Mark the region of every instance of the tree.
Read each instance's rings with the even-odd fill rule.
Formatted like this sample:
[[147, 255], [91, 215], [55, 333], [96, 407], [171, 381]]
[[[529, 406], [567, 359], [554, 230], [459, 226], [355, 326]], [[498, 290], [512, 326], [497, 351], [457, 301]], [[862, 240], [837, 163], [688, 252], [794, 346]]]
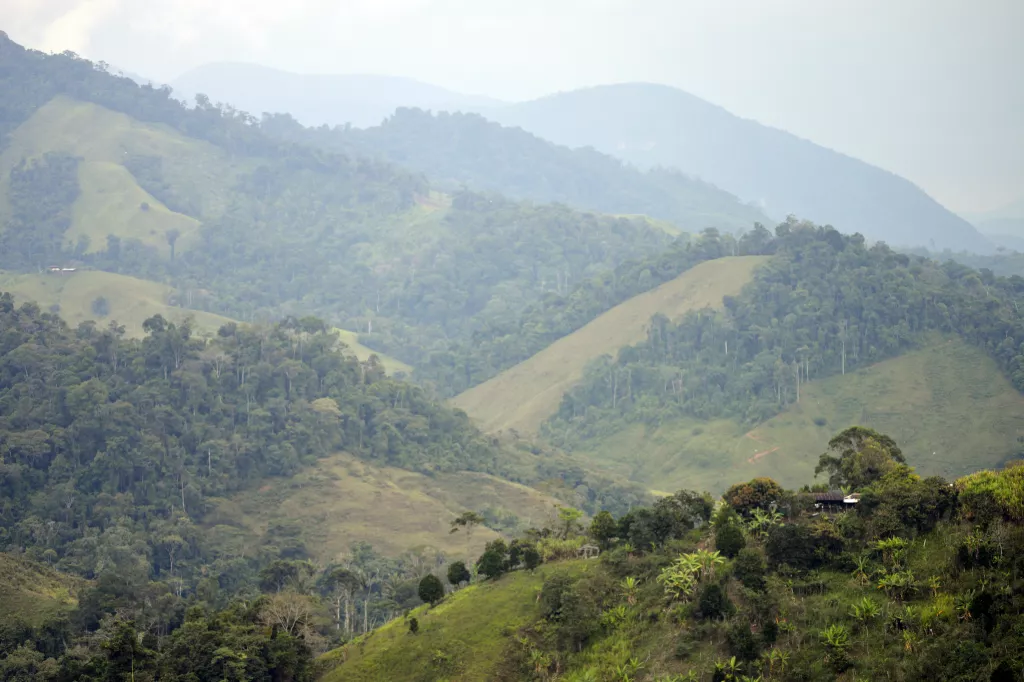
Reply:
[[771, 478], [762, 477], [753, 479], [748, 482], [734, 485], [727, 490], [723, 497], [728, 504], [739, 513], [748, 517], [756, 507], [767, 511], [773, 503], [777, 504], [782, 498], [784, 494], [783, 488]]
[[170, 248], [170, 258], [173, 262], [175, 258], [175, 249], [176, 243], [181, 234], [179, 229], [175, 228], [167, 229], [165, 233], [166, 240]]
[[533, 570], [539, 566], [541, 562], [541, 555], [533, 544], [527, 546], [524, 552], [524, 565], [527, 570]]
[[477, 569], [479, 573], [490, 579], [494, 579], [505, 573], [507, 566], [507, 548], [504, 541], [499, 538], [487, 544], [484, 552], [477, 562]]
[[570, 507], [558, 507], [558, 513], [559, 521], [562, 527], [561, 530], [562, 539], [566, 539], [579, 528], [579, 519], [583, 517], [583, 512], [577, 509]]
[[472, 531], [475, 526], [483, 523], [484, 519], [481, 515], [471, 511], [466, 511], [461, 514], [451, 521], [449, 534], [455, 533], [464, 528], [466, 532], [467, 540], [467, 548], [469, 547]]
[[411, 617], [409, 623], [409, 632], [414, 635], [418, 633], [419, 627], [419, 623], [417, 618]]
[[837, 434], [829, 441], [828, 450], [820, 456], [818, 464], [815, 469], [815, 476], [826, 471], [829, 475], [829, 483], [832, 487], [859, 489], [881, 479], [884, 475], [905, 464], [905, 458], [894, 440], [869, 428], [858, 426], [853, 426]]
[[110, 313], [110, 305], [108, 299], [103, 296], [99, 296], [92, 301], [91, 305], [91, 309], [94, 314], [100, 317], [107, 317]]
[[617, 536], [618, 525], [610, 512], [603, 510], [595, 515], [590, 525], [588, 532], [591, 538], [603, 549], [607, 549], [612, 539]]
[[460, 561], [455, 561], [449, 565], [447, 572], [447, 578], [449, 583], [456, 588], [463, 583], [471, 581], [471, 575], [464, 562]]
[[439, 578], [432, 574], [428, 574], [420, 580], [418, 588], [418, 595], [421, 600], [432, 605], [444, 597], [444, 588]]

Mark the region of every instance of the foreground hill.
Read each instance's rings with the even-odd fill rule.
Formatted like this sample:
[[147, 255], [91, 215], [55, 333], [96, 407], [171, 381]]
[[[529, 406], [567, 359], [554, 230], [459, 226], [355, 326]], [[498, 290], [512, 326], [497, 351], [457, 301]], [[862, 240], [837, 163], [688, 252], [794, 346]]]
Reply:
[[971, 225], [942, 206], [904, 178], [784, 132], [739, 117], [687, 93], [665, 86], [645, 84], [618, 84], [563, 93], [492, 110], [487, 115], [504, 125], [517, 126], [556, 143], [572, 147], [590, 146], [645, 168], [666, 166], [694, 174], [749, 201], [755, 201], [767, 213], [778, 216], [793, 214], [819, 223], [830, 224], [845, 233], [861, 232], [869, 239], [900, 246], [930, 246], [941, 249], [982, 251], [993, 248]]
[[473, 110], [502, 104], [492, 98], [462, 94], [408, 78], [372, 75], [340, 74], [296, 74], [254, 64], [232, 63], [211, 63], [192, 69], [171, 82], [175, 97], [191, 99], [198, 94], [206, 95], [216, 102], [224, 102], [258, 116], [265, 112], [288, 112], [305, 125], [312, 126], [349, 124], [361, 128], [378, 125], [400, 107], [416, 107], [429, 110], [448, 111]]
[[677, 229], [696, 233], [710, 226], [734, 232], [748, 229], [756, 222], [770, 222], [758, 208], [740, 202], [735, 196], [710, 184], [675, 171], [659, 169], [644, 172], [592, 149], [571, 149], [559, 146], [517, 128], [506, 128], [475, 114], [432, 113], [403, 107], [378, 126], [364, 130], [341, 128], [304, 129], [285, 115], [264, 120], [264, 129], [287, 139], [306, 142], [339, 151], [380, 158], [428, 175], [443, 186], [470, 188], [498, 192], [507, 196], [541, 202], [559, 202], [580, 208], [614, 214], [644, 214], [666, 221]]
[[556, 413], [563, 394], [582, 378], [585, 366], [596, 358], [617, 352], [619, 348], [646, 338], [649, 321], [655, 314], [675, 319], [690, 311], [721, 306], [723, 297], [737, 294], [750, 279], [754, 268], [766, 259], [759, 256], [725, 257], [701, 263], [672, 280], [616, 306], [578, 330], [560, 339], [534, 356], [454, 398], [452, 404], [464, 410], [486, 431], [513, 430], [524, 433], [536, 433], [541, 423]]
[[[599, 559], [551, 562], [529, 570], [510, 558], [507, 567], [418, 609], [321, 657], [325, 680], [492, 681], [599, 680], [675, 681], [940, 679], [961, 682], [1020, 679], [1024, 649], [1020, 633], [1024, 600], [1012, 577], [1024, 566], [1024, 504], [1020, 492], [1024, 477], [1021, 461], [1002, 471], [986, 471], [951, 482], [938, 478], [922, 478], [900, 462], [899, 446], [887, 436], [858, 427], [836, 435], [833, 484], [855, 483], [862, 496], [853, 509], [817, 508], [810, 492], [786, 491], [768, 478], [736, 483], [713, 514], [712, 500], [684, 490], [617, 519], [607, 516], [573, 539], [602, 545]], [[878, 469], [842, 468], [875, 453]], [[492, 546], [482, 559], [509, 554], [504, 547]]]
[[690, 418], [669, 421], [653, 429], [636, 424], [587, 446], [587, 456], [630, 479], [662, 491], [686, 486], [720, 492], [737, 480], [768, 476], [788, 486], [811, 480], [824, 442], [840, 425], [859, 424], [890, 434], [899, 441], [906, 459], [923, 474], [954, 478], [984, 467], [997, 467], [1020, 454], [1024, 433], [1024, 397], [999, 370], [998, 365], [980, 349], [957, 338], [936, 337], [919, 349], [843, 375], [812, 381], [801, 387], [801, 400], [753, 428], [734, 419], [705, 420]]
[[[385, 679], [409, 681], [448, 679], [453, 682], [492, 679], [509, 641], [509, 632], [537, 620], [541, 614], [539, 596], [545, 581], [555, 575], [587, 576], [596, 567], [583, 560], [544, 565], [534, 571], [521, 571], [510, 574], [500, 581], [473, 584], [447, 597], [443, 603], [435, 607], [423, 606], [410, 612], [406, 619], [397, 619], [346, 646], [323, 657], [322, 664], [328, 671], [323, 677], [324, 682], [374, 682]], [[408, 618], [417, 618], [419, 631], [413, 636], [408, 631]]]

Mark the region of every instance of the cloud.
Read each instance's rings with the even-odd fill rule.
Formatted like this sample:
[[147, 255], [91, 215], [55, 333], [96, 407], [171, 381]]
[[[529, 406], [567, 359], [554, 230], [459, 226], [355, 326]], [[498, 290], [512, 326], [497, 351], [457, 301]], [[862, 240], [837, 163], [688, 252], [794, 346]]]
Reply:
[[90, 45], [92, 32], [102, 22], [113, 15], [119, 4], [119, 0], [84, 0], [59, 16], [44, 28], [40, 41], [40, 49], [56, 52], [67, 50], [79, 52], [86, 50]]

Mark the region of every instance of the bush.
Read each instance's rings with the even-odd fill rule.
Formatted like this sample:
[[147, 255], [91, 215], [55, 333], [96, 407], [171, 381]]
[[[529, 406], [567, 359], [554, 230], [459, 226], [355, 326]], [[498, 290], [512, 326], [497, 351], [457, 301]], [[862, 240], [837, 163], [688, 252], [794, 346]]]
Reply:
[[751, 548], [743, 548], [737, 555], [733, 564], [733, 575], [738, 580], [749, 590], [762, 591], [765, 586], [766, 563], [760, 552]]
[[705, 620], [729, 617], [735, 612], [735, 608], [721, 585], [717, 583], [711, 583], [704, 586], [700, 591], [697, 603], [699, 617]]
[[726, 634], [726, 639], [730, 654], [738, 659], [745, 661], [751, 661], [756, 659], [760, 653], [760, 643], [751, 631], [749, 624], [744, 621], [734, 623], [730, 626]]
[[419, 624], [417, 618], [412, 617], [409, 622], [409, 632], [412, 634], [417, 634], [419, 628]]
[[736, 523], [728, 523], [716, 530], [715, 537], [715, 548], [728, 558], [734, 558], [747, 545], [741, 527]]
[[418, 589], [418, 596], [424, 602], [434, 604], [444, 597], [444, 588], [439, 578], [432, 574], [428, 574], [421, 579]]

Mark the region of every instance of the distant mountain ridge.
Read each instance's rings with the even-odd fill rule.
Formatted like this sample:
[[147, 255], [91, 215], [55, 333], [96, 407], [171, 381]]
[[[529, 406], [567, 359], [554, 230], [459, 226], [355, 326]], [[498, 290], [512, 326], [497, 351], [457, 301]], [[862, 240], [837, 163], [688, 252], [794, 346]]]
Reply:
[[504, 127], [477, 114], [443, 112], [436, 114], [403, 106], [378, 126], [364, 129], [330, 128], [304, 128], [287, 114], [263, 118], [262, 129], [287, 140], [318, 146], [356, 156], [375, 157], [423, 173], [451, 191], [464, 186], [537, 202], [557, 202], [583, 209], [613, 214], [641, 214], [664, 220], [685, 231], [697, 232], [711, 226], [732, 232], [750, 229], [755, 222], [770, 223], [770, 219], [755, 206], [743, 203], [729, 192], [670, 168], [642, 171], [618, 158], [589, 149], [571, 149], [550, 142], [518, 128]]
[[786, 132], [734, 115], [723, 108], [670, 86], [640, 83], [607, 85], [556, 94], [511, 105], [488, 98], [456, 93], [409, 79], [377, 76], [299, 75], [251, 65], [213, 64], [193, 70], [171, 83], [179, 97], [200, 92], [254, 114], [287, 112], [304, 125], [352, 125], [360, 129], [378, 125], [401, 107], [480, 114], [505, 126], [519, 127], [548, 141], [572, 148], [590, 147], [645, 169], [668, 167], [703, 179], [778, 219], [790, 214], [896, 246], [991, 252], [996, 247], [970, 223], [946, 209], [910, 181], [895, 174]]
[[409, 78], [390, 76], [351, 74], [298, 74], [253, 64], [237, 63], [212, 63], [191, 70], [170, 82], [176, 97], [190, 100], [200, 93], [258, 116], [264, 112], [276, 113], [286, 111], [305, 125], [343, 125], [347, 123], [359, 128], [377, 125], [399, 107], [410, 106], [432, 110], [464, 110], [502, 106], [502, 101], [487, 97], [462, 94]]
[[517, 126], [556, 143], [574, 147], [590, 146], [645, 168], [660, 166], [680, 168], [760, 206], [771, 215], [794, 214], [804, 219], [830, 224], [845, 233], [860, 232], [870, 240], [883, 240], [894, 246], [920, 245], [985, 252], [993, 247], [970, 223], [946, 209], [911, 182], [892, 173], [785, 132], [734, 115], [723, 108], [676, 89], [661, 85], [630, 83], [577, 90], [491, 110], [486, 115], [503, 124]]

